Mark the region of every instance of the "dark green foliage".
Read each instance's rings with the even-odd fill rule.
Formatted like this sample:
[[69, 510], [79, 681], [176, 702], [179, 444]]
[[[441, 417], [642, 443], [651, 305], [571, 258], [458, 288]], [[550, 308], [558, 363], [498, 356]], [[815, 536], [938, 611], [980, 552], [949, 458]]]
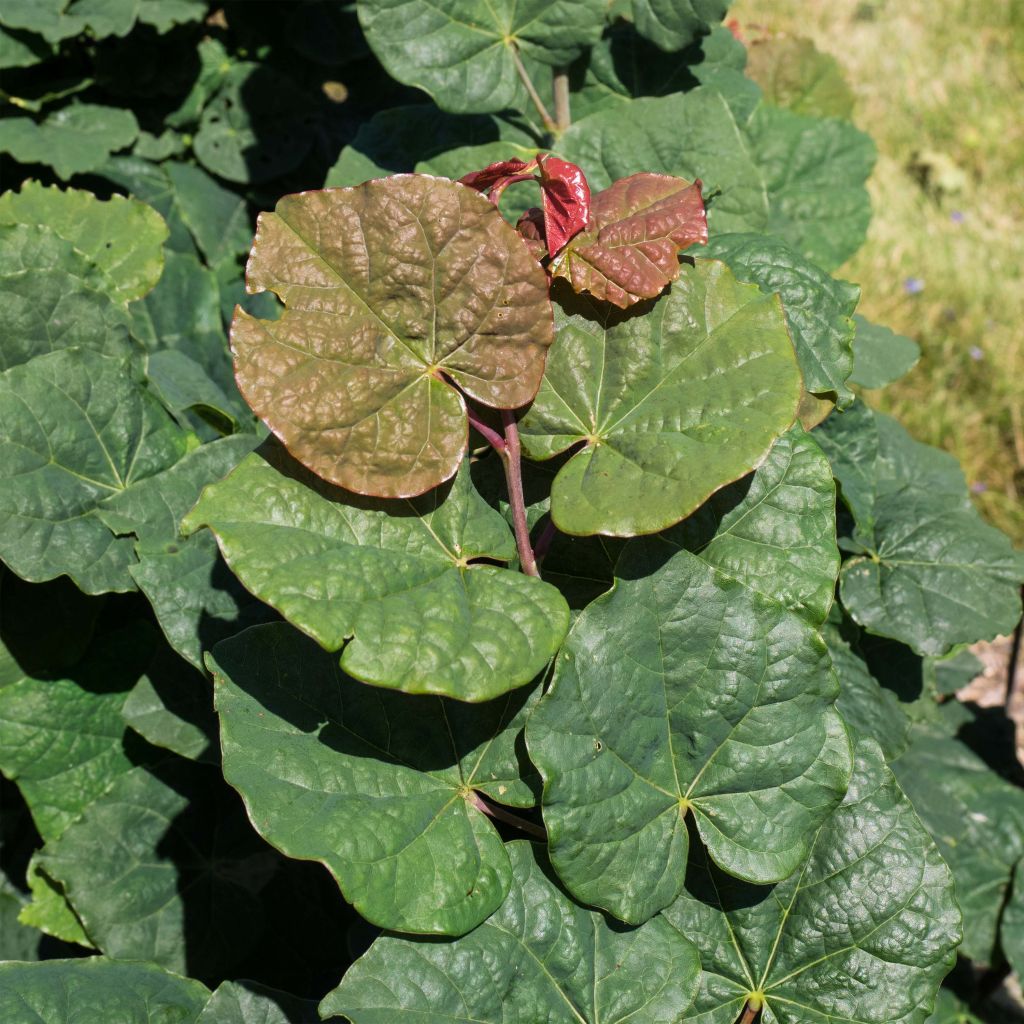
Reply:
[[[310, 1024], [318, 1019], [429, 1024], [738, 1024], [918, 1024], [984, 1020], [983, 996], [1004, 965], [1024, 970], [1024, 776], [1002, 714], [954, 699], [979, 668], [967, 645], [1015, 628], [1024, 558], [974, 512], [958, 466], [855, 397], [913, 369], [916, 345], [854, 314], [860, 289], [831, 275], [865, 240], [873, 143], [850, 122], [846, 86], [807, 41], [759, 52], [746, 76], [747, 50], [723, 24], [724, 0], [357, 0], [4, 0], [0, 5], [0, 176], [0, 773], [0, 1022], [10, 1024]], [[543, 202], [551, 224], [589, 223], [573, 255], [594, 272], [554, 281], [538, 212], [517, 235], [507, 224]], [[457, 178], [504, 160], [543, 179], [513, 182], [494, 209], [469, 188], [402, 174]], [[599, 281], [615, 281], [618, 307], [593, 296]]]

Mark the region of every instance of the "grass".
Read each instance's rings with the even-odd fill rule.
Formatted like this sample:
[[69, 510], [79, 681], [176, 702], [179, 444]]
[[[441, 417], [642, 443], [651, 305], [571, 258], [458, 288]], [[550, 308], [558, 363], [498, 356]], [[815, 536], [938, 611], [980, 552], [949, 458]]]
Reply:
[[[866, 396], [872, 404], [896, 415], [918, 439], [946, 448], [960, 459], [981, 512], [1024, 547], [1024, 113], [1024, 0], [737, 0], [729, 10], [749, 39], [764, 31], [806, 36], [838, 60], [856, 97], [854, 121], [876, 139], [880, 157], [869, 186], [875, 213], [866, 245], [838, 274], [862, 285], [861, 313], [919, 341], [923, 360], [903, 381]], [[905, 290], [909, 278], [924, 282], [917, 295]]]

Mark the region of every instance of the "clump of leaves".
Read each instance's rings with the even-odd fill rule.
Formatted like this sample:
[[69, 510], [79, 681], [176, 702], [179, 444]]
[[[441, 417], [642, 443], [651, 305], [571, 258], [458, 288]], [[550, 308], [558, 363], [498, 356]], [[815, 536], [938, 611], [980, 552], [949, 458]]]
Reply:
[[[1020, 966], [1024, 796], [981, 717], [948, 698], [974, 671], [962, 645], [1015, 626], [1024, 558], [974, 513], [959, 469], [855, 397], [911, 369], [916, 345], [854, 315], [860, 289], [830, 274], [864, 239], [872, 144], [849, 123], [834, 69], [801, 41], [783, 79], [776, 50], [759, 49], [752, 82], [720, 2], [426, 4], [416, 0], [247, 5], [158, 0], [121, 6], [61, 0], [0, 11], [0, 60], [18, 73], [17, 115], [0, 119], [0, 148], [26, 182], [0, 198], [0, 287], [7, 304], [0, 385], [0, 683], [0, 1018], [14, 1023], [295, 1024], [321, 1018], [375, 1024], [420, 1020], [770, 1024], [833, 1020], [915, 1024], [977, 1009], [1007, 959]], [[181, 75], [132, 92], [113, 70], [133, 46], [180, 57]], [[94, 62], [96, 75], [62, 93], [44, 85], [50, 69]], [[958, 952], [978, 965], [941, 994], [935, 997]]]

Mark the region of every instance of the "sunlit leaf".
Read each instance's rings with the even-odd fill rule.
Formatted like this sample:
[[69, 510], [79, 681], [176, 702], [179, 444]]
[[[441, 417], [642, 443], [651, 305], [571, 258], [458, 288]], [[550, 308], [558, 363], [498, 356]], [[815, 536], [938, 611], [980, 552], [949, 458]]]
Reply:
[[697, 945], [703, 970], [699, 992], [685, 1020], [697, 1024], [735, 1024], [751, 995], [763, 1003], [762, 1024], [822, 1024], [836, 1020], [872, 1024], [923, 1024], [940, 981], [952, 965], [960, 935], [960, 918], [949, 870], [874, 745], [866, 739], [857, 745], [854, 775], [844, 801], [811, 838], [808, 849], [793, 876], [773, 887], [754, 887], [727, 876], [697, 851], [687, 872], [686, 891], [663, 916]]
[[604, 25], [604, 0], [498, 0], [484, 5], [471, 0], [452, 0], [440, 5], [424, 0], [360, 0], [356, 8], [368, 43], [388, 72], [399, 81], [424, 89], [442, 109], [457, 112], [489, 112], [513, 108], [536, 115], [515, 65], [521, 59], [539, 94], [550, 96], [550, 65], [568, 64], [599, 38]]
[[678, 254], [692, 244], [707, 242], [707, 223], [699, 185], [665, 175], [637, 174], [620, 180], [593, 197], [589, 224], [552, 263], [550, 270], [554, 277], [566, 277], [577, 292], [587, 291], [596, 298], [626, 308], [644, 298], [654, 298], [681, 273]]
[[464, 399], [448, 380], [474, 399], [499, 408], [517, 408], [535, 395], [553, 337], [547, 278], [516, 233], [479, 193], [450, 181], [424, 176], [400, 176], [350, 189], [309, 192], [281, 199], [274, 214], [262, 214], [246, 277], [250, 291], [273, 290], [289, 307], [277, 322], [260, 320], [238, 311], [231, 331], [239, 386], [253, 408], [301, 462], [331, 482], [360, 493], [396, 498], [418, 495], [455, 475], [466, 447], [467, 427]]
[[730, 873], [750, 880], [772, 881], [787, 877], [807, 855], [815, 831], [845, 792], [850, 770], [849, 739], [832, 706], [838, 691], [824, 644], [809, 624], [683, 550], [652, 572], [657, 562], [642, 544], [619, 559], [615, 589], [592, 603], [577, 620], [559, 655], [552, 685], [527, 724], [529, 754], [544, 778], [543, 808], [553, 866], [574, 897], [632, 923], [642, 922], [672, 902], [682, 889], [689, 846], [687, 821], [691, 817], [712, 858]]
[[40, 163], [52, 167], [59, 178], [66, 180], [74, 175], [97, 170], [112, 153], [130, 145], [137, 138], [139, 130], [134, 114], [128, 109], [81, 103], [74, 103], [57, 111], [38, 123], [24, 117], [0, 119], [0, 152], [6, 152], [21, 163], [31, 164]]
[[74, 189], [63, 190], [29, 181], [24, 184], [19, 192], [7, 192], [0, 196], [0, 224], [22, 224], [46, 227], [71, 243], [77, 251], [98, 267], [110, 293], [117, 299], [128, 301], [142, 297], [155, 285], [163, 270], [162, 245], [168, 234], [168, 229], [158, 213], [143, 203], [116, 195], [102, 202], [90, 192]]
[[460, 472], [450, 489], [436, 490], [416, 501], [374, 502], [341, 492], [302, 474], [292, 461], [268, 451], [269, 462], [256, 453], [248, 458], [224, 481], [209, 488], [183, 524], [187, 532], [206, 525], [214, 531], [226, 561], [245, 586], [330, 651], [342, 650], [341, 666], [352, 675], [369, 683], [419, 693], [436, 693], [472, 701], [487, 700], [530, 681], [555, 653], [568, 626], [568, 609], [558, 592], [547, 583], [491, 564], [471, 564], [474, 559], [509, 561], [514, 555], [513, 535], [498, 513], [487, 506], [473, 488], [467, 467]]
[[691, 1001], [700, 968], [691, 942], [659, 916], [636, 929], [624, 929], [599, 913], [574, 904], [551, 881], [542, 849], [519, 841], [509, 847], [512, 870], [511, 891], [499, 910], [472, 933], [450, 942], [421, 942], [395, 936], [382, 936], [348, 972], [341, 985], [320, 1004], [322, 1013], [341, 1013], [355, 1024], [403, 1024], [414, 1021], [450, 1022], [471, 1020], [480, 1024], [506, 1024], [511, 1009], [519, 1020], [560, 1024], [598, 1024], [602, 1021], [629, 1021], [633, 1024], [676, 1024]]
[[520, 425], [524, 449], [531, 458], [548, 458], [584, 441], [585, 445], [560, 471], [552, 487], [552, 514], [556, 525], [566, 533], [624, 536], [654, 532], [680, 521], [718, 489], [750, 471], [795, 418], [800, 386], [800, 373], [778, 299], [738, 282], [722, 263], [703, 261], [696, 267], [686, 267], [667, 295], [626, 312], [583, 297], [564, 301], [558, 316], [558, 338], [539, 394]]

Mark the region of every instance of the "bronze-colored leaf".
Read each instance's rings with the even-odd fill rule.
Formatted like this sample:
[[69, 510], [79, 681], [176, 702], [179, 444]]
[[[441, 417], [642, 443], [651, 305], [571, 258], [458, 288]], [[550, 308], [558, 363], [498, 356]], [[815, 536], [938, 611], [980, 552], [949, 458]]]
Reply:
[[679, 275], [678, 253], [692, 244], [707, 242], [707, 225], [700, 180], [693, 183], [668, 175], [649, 173], [640, 173], [621, 179], [592, 198], [589, 228], [574, 238], [550, 267], [552, 275], [567, 278], [577, 292], [588, 292], [621, 308], [626, 308], [642, 299], [655, 297]]
[[489, 406], [514, 409], [532, 400], [539, 386], [554, 331], [546, 277], [520, 237], [483, 196], [459, 183], [423, 175], [401, 175], [349, 188], [306, 192], [281, 198], [274, 213], [261, 213], [246, 273], [249, 292], [273, 290], [288, 307], [278, 321], [259, 320], [236, 308], [231, 337], [239, 388], [255, 411], [299, 460], [324, 479], [359, 493], [385, 497], [415, 497], [453, 476], [462, 460], [468, 432], [464, 398], [459, 391]]

